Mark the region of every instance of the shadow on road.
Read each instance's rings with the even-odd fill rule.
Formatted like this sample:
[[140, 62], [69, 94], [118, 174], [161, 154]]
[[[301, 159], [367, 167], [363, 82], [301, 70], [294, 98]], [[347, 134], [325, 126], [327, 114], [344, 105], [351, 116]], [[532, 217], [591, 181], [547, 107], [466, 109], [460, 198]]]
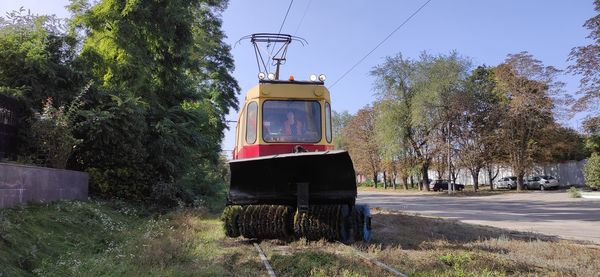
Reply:
[[456, 220], [441, 219], [409, 215], [398, 212], [379, 210], [372, 213], [372, 244], [380, 244], [385, 248], [401, 246], [404, 249], [418, 249], [427, 248], [427, 244], [439, 241], [445, 241], [456, 244], [460, 244], [489, 239], [507, 238], [528, 241], [534, 240], [551, 241], [559, 241], [557, 237], [538, 234], [527, 232], [519, 232], [499, 228], [461, 223]]

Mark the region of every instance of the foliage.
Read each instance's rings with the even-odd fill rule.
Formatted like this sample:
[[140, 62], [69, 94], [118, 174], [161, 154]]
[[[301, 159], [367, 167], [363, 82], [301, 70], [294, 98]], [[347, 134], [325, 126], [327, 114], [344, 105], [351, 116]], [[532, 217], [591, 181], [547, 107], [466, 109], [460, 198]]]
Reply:
[[584, 175], [585, 181], [587, 186], [594, 188], [600, 188], [600, 154], [597, 153], [593, 153], [590, 158], [588, 158], [587, 162], [584, 167]]
[[569, 194], [571, 198], [581, 198], [582, 196], [578, 189], [575, 187], [570, 187], [567, 191]]
[[37, 147], [40, 151], [36, 153], [36, 157], [41, 157], [43, 160], [42, 164], [55, 168], [64, 169], [73, 150], [80, 141], [74, 138], [71, 129], [72, 123], [68, 116], [70, 111], [65, 111], [64, 105], [58, 108], [53, 107], [52, 98], [49, 98], [44, 104], [42, 113], [39, 119], [32, 124], [31, 129], [32, 136]]
[[374, 108], [368, 106], [358, 111], [356, 115], [352, 117], [342, 131], [347, 144], [347, 147], [358, 173], [368, 176], [373, 176], [374, 186], [377, 187], [377, 173], [380, 172], [381, 166], [381, 158], [379, 152], [379, 147], [378, 142], [374, 139], [375, 125], [375, 115]]
[[333, 143], [336, 149], [347, 149], [347, 144], [342, 133], [343, 129], [346, 127], [352, 116], [348, 111], [336, 112], [338, 111], [333, 111], [332, 114]]
[[552, 162], [560, 162], [572, 160], [576, 160], [579, 161], [589, 157], [590, 153], [586, 146], [586, 138], [575, 130], [571, 128], [564, 127], [554, 123], [542, 130], [543, 133], [540, 138], [540, 144], [545, 146], [538, 150], [536, 157], [537, 163]]
[[457, 109], [461, 115], [457, 117], [456, 122], [455, 134], [453, 137], [459, 147], [458, 153], [460, 157], [459, 165], [467, 168], [470, 172], [473, 178], [474, 188], [477, 192], [479, 181], [478, 179], [480, 170], [487, 164], [496, 163], [500, 162], [502, 154], [499, 148], [499, 137], [498, 130], [503, 114], [503, 107], [500, 96], [495, 93], [496, 83], [494, 79], [494, 73], [491, 68], [483, 66], [478, 66], [464, 82], [464, 92], [459, 96], [459, 100], [462, 104], [458, 105]]
[[[425, 52], [420, 55], [418, 60], [405, 59], [400, 53], [394, 57], [387, 57], [385, 63], [375, 68], [371, 73], [376, 79], [375, 85], [378, 92], [379, 100], [385, 108], [379, 110], [381, 119], [385, 121], [379, 129], [382, 144], [387, 146], [385, 152], [391, 152], [398, 157], [406, 157], [410, 155], [414, 160], [404, 162], [407, 170], [418, 165], [423, 180], [428, 180], [428, 171], [434, 157], [443, 153], [442, 144], [447, 136], [446, 124], [455, 117], [455, 110], [456, 98], [461, 90], [461, 82], [466, 76], [470, 64], [469, 60], [453, 52], [448, 55], [440, 55], [434, 56]], [[384, 127], [387, 122], [391, 125]]]
[[38, 113], [42, 108], [42, 103], [50, 97], [58, 107], [69, 102], [76, 96], [81, 84], [78, 73], [74, 68], [74, 58], [76, 51], [74, 38], [63, 33], [63, 22], [54, 16], [41, 16], [33, 15], [22, 9], [8, 13], [6, 17], [0, 20], [0, 76], [0, 93], [8, 93], [20, 99], [27, 109]]
[[585, 140], [585, 146], [588, 151], [595, 153], [600, 153], [600, 116], [596, 116], [594, 117], [590, 117], [585, 120], [582, 125], [585, 131], [588, 136]]
[[[227, 1], [144, 1], [106, 0], [91, 4], [85, 0], [73, 0], [69, 8], [73, 14], [67, 30], [62, 21], [52, 16], [34, 16], [22, 10], [11, 13], [0, 21], [0, 92], [17, 96], [26, 113], [21, 121], [21, 155], [34, 162], [90, 172], [90, 192], [103, 196], [147, 201], [166, 206], [207, 203], [216, 198], [223, 200], [224, 175], [220, 158], [220, 145], [223, 135], [225, 114], [237, 108], [236, 97], [239, 87], [231, 75], [233, 64], [229, 46], [223, 42], [220, 14], [227, 6]], [[86, 94], [77, 96], [88, 80], [93, 83]], [[40, 104], [47, 99], [53, 100], [44, 107]], [[42, 114], [40, 121], [34, 117], [35, 113]], [[28, 142], [38, 140], [40, 147]], [[80, 142], [71, 156], [75, 142]]]
[[508, 155], [508, 161], [514, 173], [518, 178], [517, 189], [522, 190], [524, 173], [533, 166], [534, 155], [542, 145], [539, 144], [543, 129], [551, 125], [554, 121], [552, 112], [554, 107], [552, 96], [558, 94], [562, 88], [561, 83], [555, 81], [557, 75], [560, 71], [553, 67], [543, 65], [541, 61], [535, 59], [527, 52], [509, 55], [503, 64], [499, 65], [495, 70], [497, 92], [501, 94], [507, 106], [500, 130], [503, 140], [503, 149]]
[[167, 2], [143, 1], [106, 1], [91, 6], [85, 1], [73, 1], [70, 8], [76, 16], [71, 21], [71, 33], [85, 34], [78, 61], [82, 66], [85, 76], [95, 81], [77, 126], [77, 137], [84, 140], [75, 154], [75, 167], [88, 171], [91, 177], [92, 191], [105, 196], [147, 200], [173, 207], [182, 203], [192, 204], [207, 193], [220, 194], [220, 189], [210, 190], [206, 182], [217, 182], [215, 188], [222, 188], [222, 174], [208, 173], [219, 165], [220, 144], [225, 126], [224, 117], [231, 108], [237, 108], [235, 96], [240, 89], [230, 73], [233, 69], [233, 62], [221, 28], [220, 12], [226, 7], [226, 1], [171, 1]]
[[439, 259], [440, 261], [453, 268], [457, 276], [464, 276], [466, 275], [463, 268], [467, 264], [473, 260], [470, 253], [466, 252], [459, 252], [457, 253], [449, 253], [445, 255], [440, 256]]
[[[39, 164], [63, 168], [75, 142], [66, 131], [72, 126], [66, 126], [63, 119], [56, 117], [63, 113], [63, 107], [70, 103], [74, 103], [79, 89], [83, 87], [80, 74], [76, 69], [74, 59], [76, 51], [75, 44], [75, 39], [71, 36], [64, 34], [62, 21], [53, 16], [41, 16], [33, 15], [22, 9], [8, 13], [5, 18], [0, 17], [0, 93], [8, 94], [17, 98], [20, 106], [21, 116], [18, 123], [20, 127], [19, 131], [18, 148], [20, 159]], [[35, 114], [45, 114], [42, 121], [36, 119]], [[50, 98], [52, 103], [47, 103]], [[59, 108], [54, 111], [54, 106]], [[36, 141], [40, 143], [30, 143]]]
[[577, 112], [589, 108], [592, 112], [595, 110], [594, 116], [598, 115], [597, 111], [600, 106], [600, 67], [597, 65], [600, 64], [600, 0], [594, 0], [594, 10], [598, 13], [586, 21], [583, 26], [591, 31], [587, 38], [592, 40], [592, 43], [584, 46], [574, 47], [569, 54], [569, 61], [576, 62], [568, 67], [569, 72], [581, 75], [580, 86], [583, 96], [576, 101], [574, 107]]

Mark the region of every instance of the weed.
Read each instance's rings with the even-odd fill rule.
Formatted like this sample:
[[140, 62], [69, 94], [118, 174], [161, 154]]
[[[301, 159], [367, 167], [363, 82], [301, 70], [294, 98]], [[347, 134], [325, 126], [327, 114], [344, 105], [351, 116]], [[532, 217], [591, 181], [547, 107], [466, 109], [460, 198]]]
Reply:
[[464, 252], [460, 252], [456, 254], [450, 253], [440, 256], [438, 259], [445, 264], [453, 268], [453, 269], [457, 276], [465, 276], [464, 267], [467, 263], [471, 262], [472, 258], [470, 253]]
[[581, 198], [582, 196], [578, 189], [575, 187], [571, 187], [567, 190], [571, 198]]

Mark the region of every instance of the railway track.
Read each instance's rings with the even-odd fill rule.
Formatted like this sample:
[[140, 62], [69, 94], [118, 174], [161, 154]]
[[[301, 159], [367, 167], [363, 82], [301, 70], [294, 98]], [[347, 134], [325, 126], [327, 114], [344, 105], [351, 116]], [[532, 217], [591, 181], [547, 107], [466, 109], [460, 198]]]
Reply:
[[[335, 242], [338, 244], [350, 249], [352, 253], [359, 257], [367, 263], [378, 267], [388, 272], [393, 276], [407, 277], [407, 275], [396, 269], [376, 259], [371, 257], [367, 254], [349, 245], [344, 244], [340, 242]], [[265, 268], [269, 277], [275, 277], [277, 276], [266, 255], [260, 246], [260, 242], [253, 242], [253, 244], [258, 253], [259, 257]], [[343, 255], [338, 253], [334, 253], [337, 255]]]

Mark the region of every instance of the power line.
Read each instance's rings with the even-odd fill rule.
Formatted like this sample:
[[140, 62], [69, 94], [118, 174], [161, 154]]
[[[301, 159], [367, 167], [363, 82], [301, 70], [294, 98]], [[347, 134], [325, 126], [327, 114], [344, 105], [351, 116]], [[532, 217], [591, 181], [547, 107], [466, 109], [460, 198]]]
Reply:
[[[282, 29], [285, 23], [290, 10], [294, 1], [295, 0], [291, 0], [286, 12], [283, 20], [280, 26], [278, 33], [278, 35], [281, 34]], [[273, 48], [271, 49], [271, 53], [268, 55], [271, 56], [273, 55], [273, 52], [277, 43], [276, 42], [273, 44]], [[269, 68], [270, 70], [270, 67]]]
[[291, 0], [287, 10], [284, 18], [279, 29], [278, 34], [281, 34], [282, 29], [284, 25], [288, 15], [293, 3], [293, 0]]
[[297, 26], [296, 30], [294, 32], [295, 35], [297, 35], [298, 31], [300, 28], [306, 15], [309, 8], [312, 2], [312, 0], [309, 0], [309, 1], [304, 11], [300, 21], [298, 25]]
[[422, 10], [431, 0], [428, 0], [422, 5], [405, 20], [395, 29], [386, 37], [380, 42], [369, 52], [364, 56], [357, 62], [339, 78], [328, 88], [330, 88], [334, 87], [338, 82], [342, 80], [345, 76], [353, 70], [369, 56], [379, 47], [386, 41], [396, 32], [415, 16], [418, 12]]

